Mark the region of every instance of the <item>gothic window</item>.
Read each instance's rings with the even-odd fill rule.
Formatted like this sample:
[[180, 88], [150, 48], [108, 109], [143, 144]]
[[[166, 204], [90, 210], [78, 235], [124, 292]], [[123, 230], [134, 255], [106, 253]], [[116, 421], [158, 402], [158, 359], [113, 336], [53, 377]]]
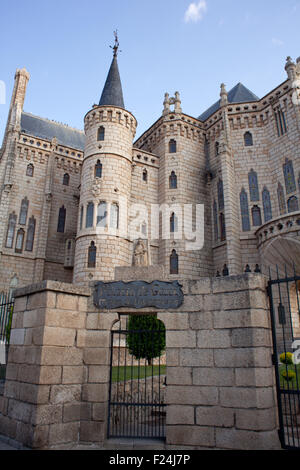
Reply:
[[245, 146], [253, 146], [253, 137], [251, 133], [250, 132], [246, 132], [244, 135], [244, 140]]
[[290, 213], [294, 212], [299, 211], [299, 205], [298, 200], [296, 196], [294, 196], [289, 199], [287, 204], [288, 206], [288, 212]]
[[26, 176], [33, 177], [34, 173], [34, 168], [33, 164], [29, 164], [27, 167], [26, 172]]
[[91, 202], [89, 202], [87, 206], [86, 215], [86, 228], [90, 228], [93, 227], [94, 211], [94, 204]]
[[215, 155], [218, 156], [219, 154], [219, 142], [216, 142], [215, 145]]
[[105, 202], [100, 202], [99, 206], [98, 204], [97, 215], [97, 227], [106, 227], [107, 225], [107, 217], [108, 213], [107, 208], [107, 203]]
[[225, 241], [226, 239], [226, 232], [225, 217], [223, 213], [220, 213], [219, 218], [220, 233], [220, 237], [221, 241]]
[[70, 178], [69, 174], [67, 172], [65, 175], [64, 173], [63, 180], [63, 185], [68, 186], [69, 186]]
[[286, 214], [287, 209], [286, 208], [286, 204], [284, 191], [283, 187], [279, 181], [277, 190], [279, 206], [280, 215], [282, 215]]
[[83, 224], [83, 210], [84, 210], [83, 206], [81, 206], [80, 215], [80, 230], [82, 230]]
[[248, 197], [247, 193], [244, 188], [243, 188], [240, 194], [240, 205], [241, 209], [242, 227], [243, 231], [246, 232], [251, 230], [250, 223], [249, 210], [248, 201]]
[[176, 153], [177, 151], [177, 144], [175, 140], [173, 139], [172, 138], [169, 142], [169, 153]]
[[57, 232], [62, 233], [64, 233], [65, 229], [66, 211], [65, 207], [63, 206], [59, 209], [59, 213], [58, 220]]
[[223, 181], [220, 179], [218, 183], [218, 198], [219, 210], [223, 210], [224, 208], [224, 196], [223, 185]]
[[22, 200], [21, 205], [21, 207], [19, 219], [19, 224], [24, 225], [26, 225], [28, 210], [29, 202], [27, 198], [26, 197]]
[[277, 131], [279, 137], [283, 135], [287, 132], [287, 127], [286, 123], [285, 114], [281, 108], [280, 106], [275, 109], [274, 108], [275, 119]]
[[100, 141], [104, 141], [105, 137], [105, 129], [102, 125], [98, 130], [97, 136], [97, 140]]
[[171, 255], [170, 258], [170, 274], [178, 274], [179, 272], [178, 256], [176, 250], [173, 250]]
[[213, 207], [213, 211], [214, 229], [214, 238], [217, 243], [218, 240], [218, 215], [217, 204], [215, 200], [214, 202]]
[[24, 237], [25, 233], [23, 229], [18, 229], [16, 239], [15, 252], [20, 253], [24, 250], [23, 249]]
[[286, 161], [284, 165], [283, 164], [283, 169], [285, 180], [286, 189], [286, 193], [289, 194], [295, 191], [296, 191], [296, 183], [294, 174], [293, 163], [291, 160], [286, 159]]
[[146, 168], [143, 172], [142, 178], [144, 182], [147, 182], [148, 180], [148, 174]]
[[271, 220], [272, 220], [272, 208], [270, 194], [267, 188], [264, 188], [262, 195], [263, 205], [264, 213], [264, 217], [265, 223]]
[[96, 257], [97, 249], [94, 242], [92, 241], [88, 249], [88, 268], [95, 268], [96, 266]]
[[170, 218], [170, 233], [174, 233], [178, 231], [178, 219], [175, 213], [172, 213], [171, 217]]
[[35, 233], [36, 221], [36, 220], [33, 215], [29, 220], [28, 230], [27, 233], [27, 237], [26, 241], [25, 250], [31, 252], [33, 251], [33, 246]]
[[252, 209], [252, 214], [253, 226], [257, 227], [262, 225], [261, 209], [257, 206], [254, 206]]
[[14, 213], [9, 215], [8, 227], [6, 241], [6, 245], [4, 245], [8, 248], [12, 248], [13, 246], [14, 237], [15, 233], [16, 223], [17, 218], [15, 214]]
[[95, 178], [101, 178], [102, 176], [102, 165], [100, 161], [101, 160], [98, 160], [96, 165], [95, 166]]
[[253, 202], [259, 201], [260, 197], [259, 196], [259, 190], [257, 173], [252, 169], [248, 175], [249, 186], [250, 194], [250, 200]]
[[172, 171], [170, 176], [169, 179], [169, 188], [172, 189], [177, 189], [177, 176], [175, 172], [173, 171]]
[[112, 205], [111, 203], [110, 214], [110, 226], [115, 229], [118, 229], [119, 227], [119, 208], [118, 204], [114, 203]]

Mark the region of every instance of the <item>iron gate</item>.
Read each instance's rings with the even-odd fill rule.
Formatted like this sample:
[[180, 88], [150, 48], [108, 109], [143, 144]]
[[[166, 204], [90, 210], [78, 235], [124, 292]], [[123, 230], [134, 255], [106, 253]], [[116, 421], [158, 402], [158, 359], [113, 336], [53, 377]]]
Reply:
[[10, 324], [12, 319], [14, 300], [12, 292], [6, 293], [2, 292], [0, 295], [0, 342], [8, 344], [9, 340], [10, 330]]
[[284, 267], [284, 272], [280, 272], [277, 266], [275, 277], [270, 271], [270, 278], [268, 284], [268, 293], [270, 301], [270, 308], [272, 328], [273, 346], [273, 362], [275, 367], [278, 409], [279, 415], [279, 435], [282, 447], [285, 449], [300, 449], [300, 349], [300, 326], [299, 322], [300, 312], [300, 302], [299, 295], [300, 277], [296, 275], [295, 268], [289, 275]]
[[[154, 348], [158, 335], [165, 334], [161, 329], [141, 330], [128, 329], [127, 322], [125, 328], [111, 331], [111, 355], [108, 422], [108, 437], [165, 439], [165, 431], [166, 407], [164, 403], [164, 398], [166, 386], [165, 369], [165, 356], [155, 358], [149, 362], [141, 351], [145, 342]], [[135, 342], [135, 355], [131, 354], [130, 339]]]

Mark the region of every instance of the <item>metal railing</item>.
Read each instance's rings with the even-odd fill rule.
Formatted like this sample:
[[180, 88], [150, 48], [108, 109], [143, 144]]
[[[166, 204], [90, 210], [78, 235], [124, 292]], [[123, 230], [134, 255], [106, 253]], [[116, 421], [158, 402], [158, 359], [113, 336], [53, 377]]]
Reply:
[[9, 293], [2, 292], [0, 295], [0, 342], [7, 344], [9, 343], [10, 335], [10, 328], [12, 319], [14, 302], [13, 292], [7, 292]]
[[279, 423], [279, 436], [283, 449], [300, 449], [300, 369], [299, 350], [296, 349], [300, 346], [300, 296], [299, 292], [300, 286], [300, 276], [296, 275], [296, 270], [288, 273], [286, 267], [282, 270], [276, 269], [276, 274], [273, 279], [270, 271], [270, 277], [268, 285], [268, 293], [270, 301], [270, 308], [272, 329], [273, 347], [273, 363], [275, 367]]

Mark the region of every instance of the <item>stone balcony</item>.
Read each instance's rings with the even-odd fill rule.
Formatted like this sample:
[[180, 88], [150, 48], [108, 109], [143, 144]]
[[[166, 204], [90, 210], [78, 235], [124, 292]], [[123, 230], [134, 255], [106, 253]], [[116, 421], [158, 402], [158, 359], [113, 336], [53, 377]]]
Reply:
[[264, 244], [279, 236], [283, 237], [288, 236], [292, 234], [292, 237], [295, 237], [300, 234], [300, 210], [289, 214], [283, 215], [268, 222], [263, 225], [255, 232], [258, 242], [258, 248], [262, 248]]

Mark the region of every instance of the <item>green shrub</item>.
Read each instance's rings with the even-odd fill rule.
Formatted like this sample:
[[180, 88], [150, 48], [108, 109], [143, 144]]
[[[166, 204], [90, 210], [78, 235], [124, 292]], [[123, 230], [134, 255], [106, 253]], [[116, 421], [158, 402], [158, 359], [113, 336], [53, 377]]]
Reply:
[[10, 336], [12, 323], [13, 311], [13, 306], [11, 306], [9, 316], [8, 322], [6, 328], [6, 339], [8, 345], [10, 341]]

